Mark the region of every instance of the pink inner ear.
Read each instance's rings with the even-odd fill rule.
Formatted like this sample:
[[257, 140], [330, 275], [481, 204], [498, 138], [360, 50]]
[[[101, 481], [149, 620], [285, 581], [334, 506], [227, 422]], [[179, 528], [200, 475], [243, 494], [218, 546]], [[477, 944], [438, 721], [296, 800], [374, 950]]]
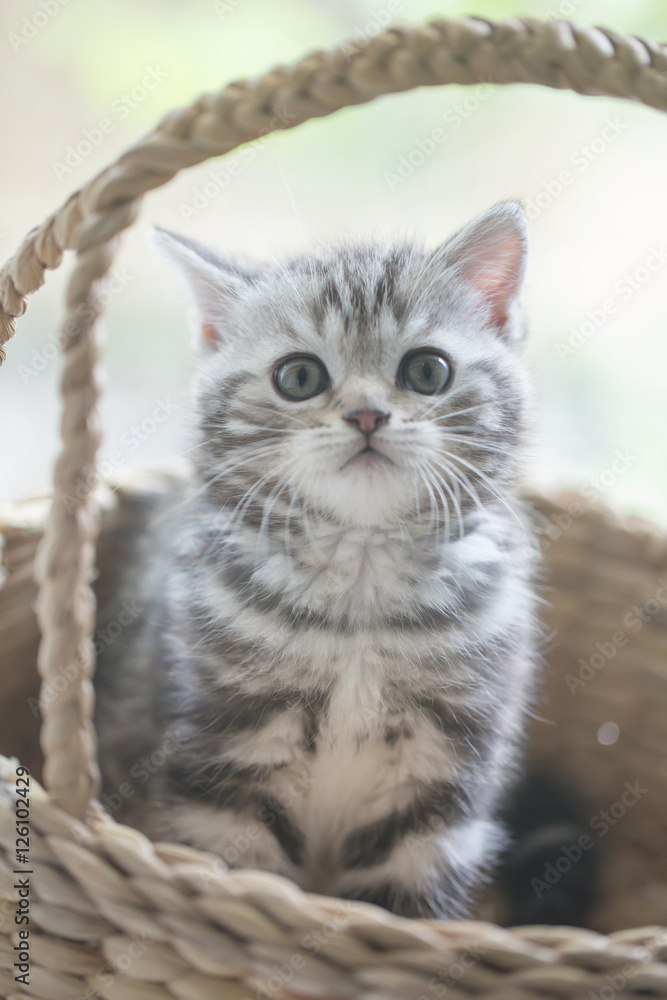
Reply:
[[203, 338], [208, 347], [213, 348], [217, 346], [220, 338], [216, 328], [212, 323], [202, 323], [202, 332]]
[[509, 307], [518, 286], [519, 275], [516, 270], [517, 259], [507, 254], [506, 261], [498, 260], [490, 267], [484, 269], [475, 281], [476, 285], [484, 294], [491, 307], [494, 325], [503, 326], [507, 321], [509, 313]]
[[491, 309], [493, 324], [498, 328], [503, 327], [508, 320], [510, 307], [520, 285], [523, 267], [525, 248], [520, 234], [512, 232], [505, 232], [502, 237], [488, 241], [486, 246], [469, 255], [463, 266], [463, 273], [485, 297]]

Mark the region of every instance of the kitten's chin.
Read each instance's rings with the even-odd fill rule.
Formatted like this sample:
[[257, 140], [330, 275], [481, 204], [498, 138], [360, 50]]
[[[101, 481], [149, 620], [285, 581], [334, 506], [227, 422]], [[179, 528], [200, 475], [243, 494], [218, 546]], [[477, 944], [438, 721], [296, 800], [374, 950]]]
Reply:
[[339, 523], [349, 526], [382, 528], [396, 525], [398, 513], [414, 506], [414, 484], [389, 457], [378, 452], [362, 450], [320, 481], [321, 491], [319, 496], [313, 498], [317, 504], [330, 511]]
[[395, 464], [387, 455], [369, 446], [359, 450], [341, 466], [340, 472], [345, 470], [374, 472], [377, 470], [383, 471]]

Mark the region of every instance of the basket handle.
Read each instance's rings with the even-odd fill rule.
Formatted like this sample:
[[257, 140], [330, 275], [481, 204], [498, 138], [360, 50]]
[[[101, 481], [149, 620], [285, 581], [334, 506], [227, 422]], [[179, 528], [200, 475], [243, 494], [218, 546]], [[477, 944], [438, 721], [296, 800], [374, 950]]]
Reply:
[[393, 27], [367, 42], [315, 53], [289, 67], [280, 67], [255, 80], [232, 83], [219, 92], [201, 97], [191, 107], [167, 114], [158, 127], [75, 194], [28, 236], [0, 272], [0, 364], [28, 295], [43, 283], [45, 270], [59, 267], [65, 249], [76, 249], [76, 265], [68, 285], [63, 340], [64, 364], [60, 385], [63, 401], [62, 448], [55, 467], [53, 506], [36, 565], [39, 588], [37, 609], [42, 638], [37, 664], [42, 678], [42, 746], [45, 757], [44, 779], [54, 801], [73, 815], [82, 817], [98, 792], [92, 680], [95, 603], [91, 586], [99, 521], [91, 495], [80, 485], [92, 481], [99, 442], [96, 321], [102, 310], [95, 292], [111, 266], [118, 235], [135, 221], [143, 193], [167, 183], [180, 170], [226, 152], [254, 138], [388, 93], [448, 83], [534, 83], [581, 93], [624, 97], [667, 111], [667, 49], [659, 44], [562, 21], [513, 20], [497, 24], [470, 17], [456, 21], [439, 19], [425, 25]]

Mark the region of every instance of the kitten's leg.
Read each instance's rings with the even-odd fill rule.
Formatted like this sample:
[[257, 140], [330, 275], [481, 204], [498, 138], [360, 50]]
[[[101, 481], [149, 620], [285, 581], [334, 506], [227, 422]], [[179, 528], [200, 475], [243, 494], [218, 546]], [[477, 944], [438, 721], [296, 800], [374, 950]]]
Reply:
[[385, 855], [380, 844], [392, 840], [390, 831], [377, 824], [376, 851], [369, 853], [365, 866], [359, 858], [341, 874], [334, 892], [342, 897], [375, 903], [403, 916], [448, 919], [468, 917], [475, 892], [503, 845], [503, 834], [496, 824], [487, 820], [473, 819], [445, 827], [410, 832], [400, 837]]
[[[269, 716], [273, 703], [254, 698], [254, 710], [270, 717], [261, 727], [251, 732], [234, 732], [233, 725], [241, 726], [243, 717], [239, 700], [212, 703], [216, 722], [227, 721], [225, 755], [220, 756], [220, 743], [224, 742], [216, 732], [211, 737], [206, 726], [181, 742], [156, 779], [153, 791], [153, 822], [159, 826], [155, 834], [162, 839], [171, 839], [217, 854], [230, 867], [270, 870], [300, 882], [306, 844], [304, 834], [289, 805], [301, 790], [294, 769], [288, 767], [295, 740], [304, 738], [302, 721], [284, 712]], [[232, 721], [223, 718], [223, 711], [229, 712]]]
[[302, 845], [300, 833], [284, 815], [284, 811], [267, 799], [254, 813], [214, 807], [194, 800], [173, 799], [168, 810], [159, 809], [155, 815], [156, 825], [151, 832], [159, 838], [186, 844], [218, 855], [229, 868], [247, 868], [271, 871], [300, 883]]

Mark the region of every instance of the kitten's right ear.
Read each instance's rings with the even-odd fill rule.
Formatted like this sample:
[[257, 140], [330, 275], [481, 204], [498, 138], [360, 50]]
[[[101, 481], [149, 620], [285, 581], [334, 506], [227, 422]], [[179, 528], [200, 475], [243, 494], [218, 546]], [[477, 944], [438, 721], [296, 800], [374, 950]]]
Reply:
[[528, 238], [525, 213], [519, 202], [501, 202], [481, 215], [449, 240], [434, 257], [441, 267], [447, 266], [456, 277], [467, 284], [479, 294], [485, 305], [489, 324], [507, 342], [520, 342], [524, 333], [521, 299], [526, 267]]
[[191, 240], [157, 227], [150, 235], [150, 242], [177, 265], [191, 292], [196, 309], [197, 340], [205, 351], [216, 351], [227, 338], [229, 331], [229, 313], [231, 304], [242, 295], [243, 291], [260, 274], [260, 266], [226, 258], [215, 251]]

